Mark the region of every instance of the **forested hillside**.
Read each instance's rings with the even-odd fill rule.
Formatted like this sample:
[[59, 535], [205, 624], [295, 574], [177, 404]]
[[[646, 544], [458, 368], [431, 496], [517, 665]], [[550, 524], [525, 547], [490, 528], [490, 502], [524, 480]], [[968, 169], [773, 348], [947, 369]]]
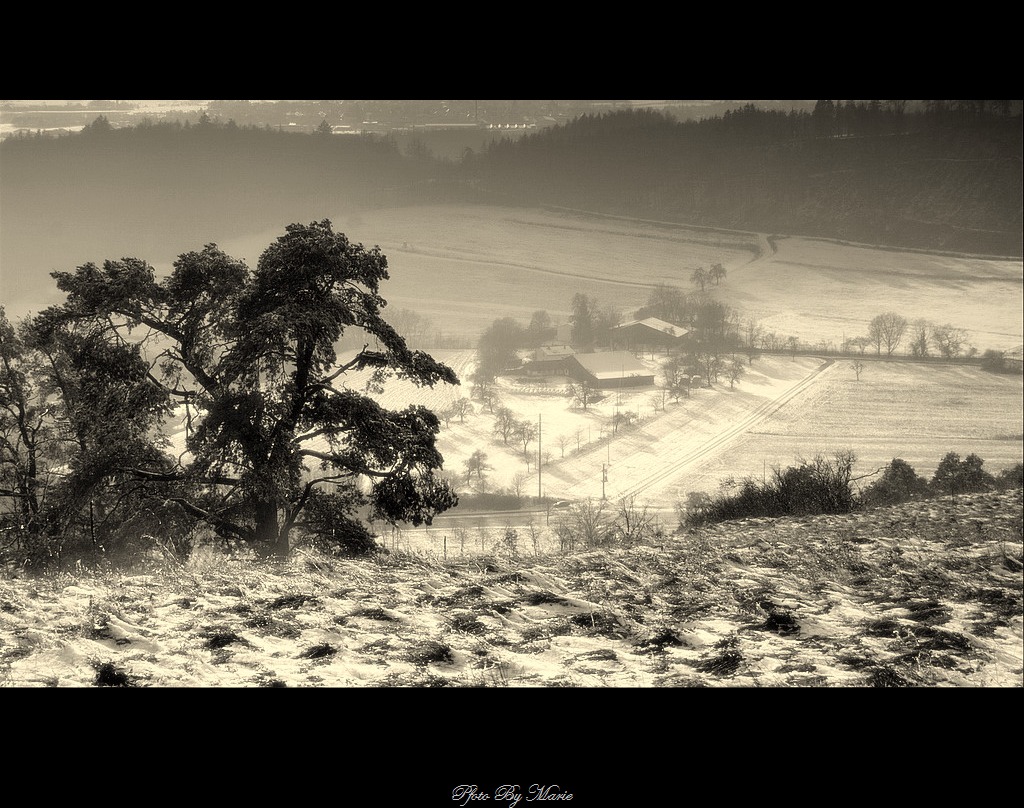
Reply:
[[184, 243], [195, 247], [241, 233], [257, 233], [285, 222], [343, 216], [370, 208], [422, 202], [479, 202], [559, 206], [674, 222], [795, 235], [817, 236], [896, 246], [1011, 256], [1022, 255], [1022, 120], [1019, 102], [917, 102], [910, 112], [895, 102], [819, 102], [813, 112], [746, 107], [702, 120], [679, 121], [670, 114], [640, 108], [592, 114], [477, 150], [467, 148], [460, 160], [437, 159], [423, 142], [399, 148], [393, 136], [382, 134], [336, 135], [324, 124], [317, 132], [289, 132], [202, 116], [198, 124], [163, 121], [116, 128], [102, 115], [80, 133], [57, 136], [22, 134], [0, 141], [3, 216], [0, 220], [0, 266], [7, 295], [82, 260], [142, 254], [155, 261], [170, 261]]
[[654, 111], [636, 110], [581, 117], [570, 124], [492, 147], [476, 166], [475, 180], [482, 188], [514, 198], [634, 216], [750, 230], [836, 238], [896, 246], [1009, 255], [1021, 255], [1022, 205], [1022, 118], [1009, 104], [932, 104], [913, 114], [882, 104], [837, 105], [820, 101], [814, 113], [763, 111], [751, 106], [716, 118], [681, 123]]

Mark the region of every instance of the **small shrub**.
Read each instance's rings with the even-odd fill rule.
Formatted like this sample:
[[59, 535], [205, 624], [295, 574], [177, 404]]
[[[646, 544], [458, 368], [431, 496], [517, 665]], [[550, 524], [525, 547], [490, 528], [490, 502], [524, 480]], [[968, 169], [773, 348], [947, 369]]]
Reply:
[[409, 650], [406, 659], [416, 665], [427, 665], [433, 663], [449, 663], [453, 661], [453, 656], [451, 647], [445, 643], [434, 640], [429, 640], [416, 647]]
[[760, 627], [763, 630], [770, 631], [782, 635], [790, 635], [799, 633], [801, 629], [800, 625], [790, 612], [783, 610], [773, 610], [769, 614], [766, 620]]
[[584, 630], [587, 634], [597, 634], [607, 636], [619, 636], [623, 634], [623, 629], [615, 618], [607, 614], [599, 612], [588, 612], [572, 615], [569, 619], [570, 624]]
[[119, 669], [112, 662], [105, 662], [103, 663], [93, 663], [93, 666], [96, 671], [96, 677], [93, 685], [103, 687], [135, 687], [136, 683], [133, 677]]
[[223, 648], [234, 643], [245, 643], [245, 640], [232, 631], [211, 631], [206, 634], [207, 638], [204, 647], [210, 650], [215, 650]]
[[568, 601], [563, 597], [547, 591], [536, 591], [527, 593], [522, 599], [522, 602], [527, 605], [534, 606], [546, 604], [566, 604]]
[[696, 666], [699, 671], [720, 676], [727, 676], [735, 674], [739, 669], [744, 660], [742, 653], [733, 645], [725, 648], [715, 656], [698, 662]]
[[931, 625], [946, 623], [951, 619], [951, 610], [936, 600], [910, 602], [905, 607], [910, 613], [910, 618], [920, 623]]
[[580, 660], [595, 661], [616, 661], [618, 657], [617, 653], [612, 649], [601, 648], [577, 654], [575, 658], [578, 662]]
[[1005, 352], [992, 349], [988, 349], [982, 354], [981, 367], [985, 370], [994, 373], [1008, 373], [1008, 368], [1005, 359]]
[[573, 550], [578, 543], [586, 547], [601, 547], [613, 544], [618, 534], [613, 515], [607, 508], [605, 502], [588, 499], [571, 505], [561, 513], [555, 526], [555, 533], [559, 536], [561, 550]]
[[301, 633], [300, 629], [288, 623], [276, 619], [265, 613], [259, 613], [244, 622], [246, 628], [259, 630], [261, 634], [288, 639], [297, 638]]
[[888, 665], [881, 665], [872, 669], [868, 677], [868, 684], [873, 687], [910, 687], [912, 683], [898, 672]]
[[366, 502], [364, 496], [354, 489], [339, 489], [337, 493], [329, 493], [318, 490], [313, 492], [305, 507], [305, 528], [301, 540], [305, 545], [328, 554], [349, 557], [362, 557], [376, 554], [383, 549], [365, 525], [351, 516], [354, 510]]
[[969, 654], [973, 647], [967, 637], [960, 633], [939, 628], [929, 625], [919, 627], [914, 630], [915, 635], [923, 640], [920, 645], [921, 649], [931, 651], [952, 651], [963, 654]]
[[457, 613], [450, 618], [449, 623], [453, 631], [474, 634], [481, 634], [487, 632], [487, 627], [479, 620], [477, 616], [471, 613]]
[[313, 646], [300, 653], [298, 657], [309, 659], [320, 659], [332, 656], [338, 652], [336, 648], [327, 643], [322, 643]]
[[357, 617], [361, 617], [388, 622], [393, 622], [397, 620], [394, 616], [390, 614], [381, 607], [361, 607], [353, 612], [350, 616]]
[[670, 629], [665, 628], [649, 637], [641, 639], [636, 643], [637, 647], [654, 652], [662, 652], [666, 646], [680, 646], [684, 644], [676, 633]]
[[899, 622], [891, 618], [884, 618], [876, 620], [870, 621], [865, 625], [865, 633], [869, 636], [891, 638], [900, 636], [904, 631]]
[[518, 533], [515, 528], [507, 525], [502, 532], [500, 538], [501, 547], [511, 560], [518, 558]]
[[995, 478], [982, 468], [984, 461], [976, 454], [970, 454], [962, 460], [956, 452], [949, 452], [941, 460], [931, 480], [931, 486], [936, 493], [942, 494], [949, 493], [954, 499], [957, 493], [981, 492], [992, 490], [996, 484]]
[[996, 487], [1001, 490], [1019, 489], [1024, 487], [1024, 463], [1017, 463], [1015, 466], [1005, 469], [998, 474], [995, 479]]
[[277, 610], [285, 608], [298, 608], [308, 603], [314, 605], [318, 602], [315, 596], [302, 594], [293, 594], [278, 597], [269, 604], [269, 608]]
[[512, 611], [516, 605], [515, 601], [511, 600], [502, 600], [481, 604], [481, 608], [486, 612], [499, 615], [506, 614]]

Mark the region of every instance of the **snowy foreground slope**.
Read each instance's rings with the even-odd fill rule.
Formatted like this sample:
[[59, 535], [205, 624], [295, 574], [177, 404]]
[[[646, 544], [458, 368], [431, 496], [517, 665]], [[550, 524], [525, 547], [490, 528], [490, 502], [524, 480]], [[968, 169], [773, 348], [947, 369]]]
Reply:
[[397, 687], [414, 686], [611, 687], [1020, 687], [1024, 685], [1022, 633], [1022, 491], [947, 498], [842, 516], [745, 520], [665, 537], [660, 543], [531, 558], [494, 555], [445, 564], [392, 554], [376, 560], [338, 560], [300, 552], [286, 563], [254, 562], [199, 551], [185, 565], [157, 561], [136, 574], [63, 574], [44, 578], [0, 577], [0, 684], [9, 687], [88, 687], [99, 685], [154, 687]]

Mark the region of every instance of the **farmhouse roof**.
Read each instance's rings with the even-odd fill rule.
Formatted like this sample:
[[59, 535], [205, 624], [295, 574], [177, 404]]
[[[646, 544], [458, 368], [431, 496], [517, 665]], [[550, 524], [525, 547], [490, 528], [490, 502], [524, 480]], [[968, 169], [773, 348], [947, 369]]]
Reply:
[[611, 330], [620, 330], [637, 326], [648, 328], [677, 338], [684, 336], [689, 333], [688, 329], [654, 317], [650, 317], [638, 320], [633, 320], [620, 324]]
[[533, 358], [538, 361], [545, 360], [562, 359], [571, 356], [575, 353], [574, 349], [569, 345], [558, 343], [547, 343], [538, 347]]
[[577, 354], [573, 357], [588, 373], [597, 379], [606, 379], [627, 378], [637, 376], [654, 376], [653, 372], [635, 358], [631, 353], [623, 351], [607, 351], [598, 353], [582, 354]]

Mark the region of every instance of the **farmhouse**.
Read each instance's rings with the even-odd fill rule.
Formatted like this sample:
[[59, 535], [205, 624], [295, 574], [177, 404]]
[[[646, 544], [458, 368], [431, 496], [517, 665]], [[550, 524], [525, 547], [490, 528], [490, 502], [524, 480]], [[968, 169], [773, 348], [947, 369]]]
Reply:
[[534, 351], [532, 359], [528, 360], [522, 367], [522, 371], [529, 375], [535, 376], [554, 375], [569, 375], [568, 362], [574, 354], [574, 349], [567, 344], [559, 343], [548, 343], [541, 346]]
[[634, 320], [618, 325], [610, 330], [613, 347], [636, 351], [641, 350], [667, 349], [680, 344], [689, 332], [688, 329], [654, 317], [650, 317], [639, 320]]
[[568, 362], [568, 374], [579, 381], [588, 383], [594, 388], [612, 388], [654, 385], [654, 373], [627, 351], [608, 351], [587, 354], [575, 354]]

